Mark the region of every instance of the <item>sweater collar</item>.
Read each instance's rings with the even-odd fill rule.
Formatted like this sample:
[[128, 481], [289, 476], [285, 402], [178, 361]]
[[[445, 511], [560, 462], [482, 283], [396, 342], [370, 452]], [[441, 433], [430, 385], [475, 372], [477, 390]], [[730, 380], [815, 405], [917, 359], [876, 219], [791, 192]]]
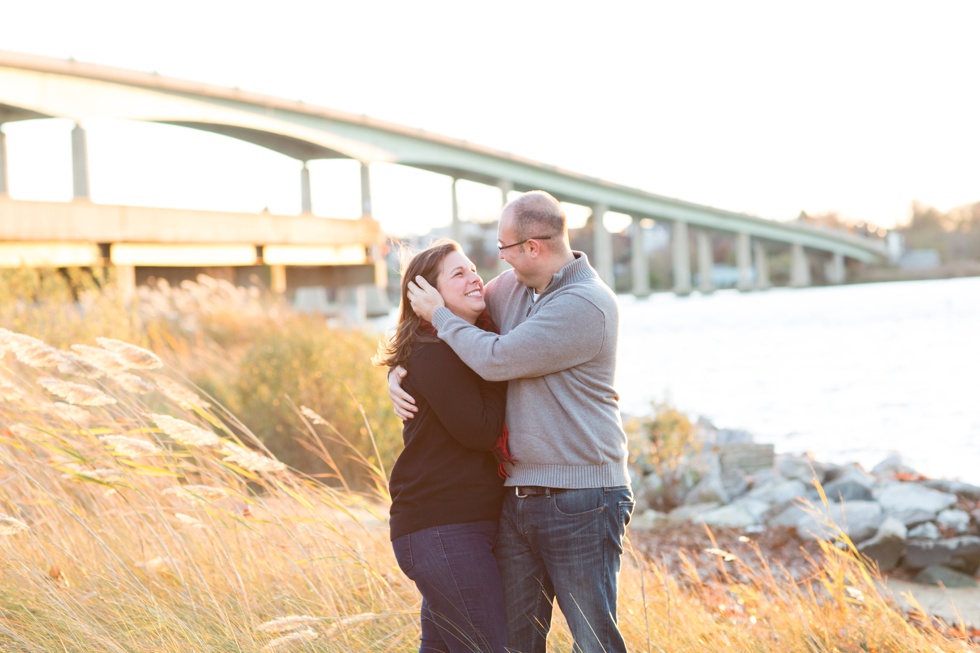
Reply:
[[[565, 265], [557, 272], [553, 275], [551, 280], [548, 285], [539, 297], [542, 297], [561, 288], [593, 278], [595, 278], [596, 274], [584, 252], [573, 250], [574, 260]], [[534, 291], [532, 288], [527, 288], [527, 292], [532, 295]]]

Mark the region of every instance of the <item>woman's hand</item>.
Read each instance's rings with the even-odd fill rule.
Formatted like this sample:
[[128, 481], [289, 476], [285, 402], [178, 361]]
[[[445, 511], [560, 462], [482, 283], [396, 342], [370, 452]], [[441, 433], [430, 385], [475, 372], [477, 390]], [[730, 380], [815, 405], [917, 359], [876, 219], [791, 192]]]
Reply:
[[401, 384], [402, 379], [407, 375], [407, 370], [400, 365], [389, 371], [388, 378], [389, 397], [391, 398], [396, 416], [403, 420], [413, 419], [418, 409], [412, 396], [408, 394], [402, 389]]

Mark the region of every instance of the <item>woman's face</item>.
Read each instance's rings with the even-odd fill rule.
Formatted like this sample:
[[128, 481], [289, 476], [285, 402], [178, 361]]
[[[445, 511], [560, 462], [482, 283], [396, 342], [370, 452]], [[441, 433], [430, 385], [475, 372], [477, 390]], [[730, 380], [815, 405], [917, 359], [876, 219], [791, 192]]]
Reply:
[[471, 323], [475, 323], [477, 318], [485, 309], [486, 305], [483, 292], [483, 281], [476, 271], [475, 265], [464, 255], [458, 251], [451, 251], [441, 262], [436, 282], [436, 286], [443, 298], [447, 307], [457, 316]]

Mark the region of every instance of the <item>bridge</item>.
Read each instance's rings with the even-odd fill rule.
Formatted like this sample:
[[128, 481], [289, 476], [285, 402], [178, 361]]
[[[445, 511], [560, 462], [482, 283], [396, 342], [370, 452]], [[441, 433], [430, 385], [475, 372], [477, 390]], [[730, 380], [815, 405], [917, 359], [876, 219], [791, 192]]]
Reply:
[[[593, 239], [591, 257], [602, 278], [614, 286], [612, 240], [601, 219], [610, 210], [630, 216], [632, 289], [639, 296], [651, 292], [643, 224], [650, 219], [671, 224], [673, 289], [682, 295], [692, 291], [690, 228], [693, 228], [700, 290], [711, 291], [711, 234], [726, 234], [734, 238], [740, 290], [769, 286], [766, 243], [788, 244], [792, 253], [790, 286], [810, 284], [808, 256], [823, 256], [830, 282], [843, 282], [845, 258], [869, 263], [886, 256], [882, 243], [840, 231], [795, 223], [783, 223], [667, 197], [580, 174], [474, 144], [364, 116], [250, 92], [94, 64], [0, 51], [0, 265], [92, 265], [99, 261], [116, 265], [124, 282], [133, 286], [141, 273], [162, 268], [221, 267], [264, 271], [276, 291], [315, 282], [334, 286], [385, 286], [387, 276], [383, 254], [383, 235], [371, 212], [370, 166], [377, 162], [396, 163], [452, 177], [453, 235], [460, 234], [455, 180], [468, 180], [500, 188], [502, 206], [511, 191], [547, 190], [560, 200], [591, 207]], [[301, 214], [292, 216], [101, 205], [89, 201], [85, 121], [105, 118], [169, 124], [216, 133], [253, 143], [300, 161]], [[59, 117], [75, 121], [72, 137], [73, 200], [67, 203], [15, 201], [8, 196], [3, 122]], [[355, 221], [313, 217], [308, 163], [313, 160], [340, 158], [360, 161], [361, 218]]]

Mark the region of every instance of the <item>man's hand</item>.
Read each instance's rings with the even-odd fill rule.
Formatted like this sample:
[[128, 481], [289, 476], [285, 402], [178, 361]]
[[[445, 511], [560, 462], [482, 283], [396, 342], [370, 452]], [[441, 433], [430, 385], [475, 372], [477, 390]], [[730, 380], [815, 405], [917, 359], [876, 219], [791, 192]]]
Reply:
[[403, 420], [413, 419], [414, 413], [418, 410], [414, 398], [405, 392], [401, 387], [401, 381], [407, 374], [407, 370], [401, 366], [397, 366], [390, 371], [388, 375], [389, 395], [394, 405], [394, 411], [397, 417]]
[[431, 322], [433, 313], [440, 307], [445, 306], [445, 302], [438, 290], [432, 286], [420, 275], [408, 283], [407, 291], [407, 295], [413, 310], [420, 317], [425, 320]]

